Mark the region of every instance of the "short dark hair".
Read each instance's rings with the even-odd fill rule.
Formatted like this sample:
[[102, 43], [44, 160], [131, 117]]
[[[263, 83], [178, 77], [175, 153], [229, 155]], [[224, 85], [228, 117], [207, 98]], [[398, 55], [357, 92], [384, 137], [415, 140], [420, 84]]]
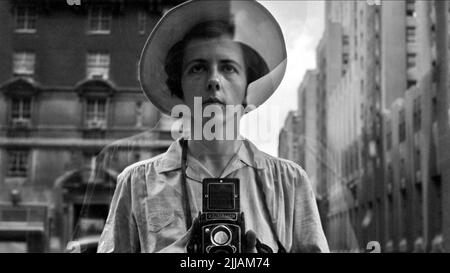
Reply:
[[[193, 40], [207, 38], [205, 39], [217, 38], [225, 35], [231, 38], [234, 36], [235, 28], [234, 24], [227, 21], [216, 20], [212, 21], [206, 21], [196, 25], [185, 35], [183, 39], [175, 44], [169, 51], [165, 60], [165, 70], [168, 76], [166, 83], [171, 93], [171, 94], [183, 99], [183, 91], [181, 86], [182, 64], [184, 56], [184, 51], [188, 43]], [[245, 66], [245, 70], [248, 84], [269, 73], [269, 69], [267, 64], [261, 56], [253, 49], [249, 46], [242, 43], [238, 42], [242, 49]]]

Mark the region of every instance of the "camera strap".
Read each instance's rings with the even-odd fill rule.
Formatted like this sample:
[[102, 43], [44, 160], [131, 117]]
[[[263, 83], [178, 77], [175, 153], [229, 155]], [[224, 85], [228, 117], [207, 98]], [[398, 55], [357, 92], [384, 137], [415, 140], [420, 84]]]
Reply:
[[181, 139], [182, 155], [181, 165], [182, 173], [182, 188], [184, 200], [184, 206], [183, 208], [185, 213], [186, 223], [186, 230], [188, 230], [192, 225], [192, 217], [190, 205], [190, 201], [188, 192], [187, 187], [186, 173], [187, 165], [187, 140], [183, 139]]
[[[187, 166], [187, 139], [181, 139], [180, 142], [182, 149], [182, 159], [181, 163], [182, 175], [182, 188], [184, 199], [184, 209], [186, 221], [186, 231], [192, 226], [192, 215], [190, 205], [190, 201], [187, 186], [186, 172]], [[262, 188], [262, 181], [260, 177], [257, 169], [255, 169], [255, 176], [259, 193], [262, 198], [263, 202], [263, 208], [265, 213], [269, 220], [269, 226], [276, 242], [278, 247], [278, 253], [287, 253], [284, 247], [281, 243], [279, 239], [278, 234], [275, 229], [273, 225], [272, 217], [270, 212], [268, 208], [266, 196]], [[252, 153], [253, 158], [255, 157], [247, 142], [244, 140], [244, 144], [249, 152]], [[260, 243], [258, 239], [257, 245], [265, 245]]]

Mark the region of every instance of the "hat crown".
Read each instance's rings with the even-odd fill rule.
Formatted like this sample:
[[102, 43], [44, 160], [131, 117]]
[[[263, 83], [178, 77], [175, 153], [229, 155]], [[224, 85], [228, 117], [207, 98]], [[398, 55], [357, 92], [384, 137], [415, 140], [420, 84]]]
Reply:
[[173, 106], [184, 103], [180, 98], [172, 95], [167, 85], [167, 74], [164, 68], [169, 50], [177, 43], [181, 41], [196, 26], [207, 21], [221, 21], [230, 22], [233, 27], [232, 39], [247, 46], [256, 52], [264, 61], [267, 65], [269, 73], [257, 79], [249, 84], [247, 90], [247, 103], [252, 105], [259, 106], [271, 96], [281, 82], [285, 72], [287, 61], [285, 41], [280, 27], [277, 22], [267, 9], [257, 2], [252, 0], [223, 1], [207, 0], [209, 1], [195, 0], [183, 3], [168, 11], [159, 21], [148, 38], [141, 55], [139, 72], [141, 87], [150, 101], [164, 113], [169, 114]]

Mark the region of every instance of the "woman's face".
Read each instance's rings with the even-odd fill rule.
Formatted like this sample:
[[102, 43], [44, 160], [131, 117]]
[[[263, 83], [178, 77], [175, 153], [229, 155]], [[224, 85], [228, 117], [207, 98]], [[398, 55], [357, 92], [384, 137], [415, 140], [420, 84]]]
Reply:
[[[226, 36], [208, 39], [195, 39], [189, 42], [185, 48], [182, 69], [181, 83], [185, 102], [190, 109], [194, 111], [194, 97], [202, 97], [203, 109], [209, 104], [214, 104], [220, 106], [223, 110], [226, 105], [242, 105], [246, 94], [247, 83], [246, 72], [243, 53], [241, 46]], [[212, 99], [208, 104], [208, 99]]]

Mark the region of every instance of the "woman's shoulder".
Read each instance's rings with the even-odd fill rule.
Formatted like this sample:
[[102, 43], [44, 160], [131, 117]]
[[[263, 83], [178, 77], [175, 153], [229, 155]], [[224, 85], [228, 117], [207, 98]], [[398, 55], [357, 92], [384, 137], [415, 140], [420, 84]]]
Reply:
[[306, 174], [306, 173], [303, 167], [297, 163], [291, 160], [278, 157], [274, 156], [271, 155], [261, 151], [261, 156], [263, 167], [266, 167], [271, 168], [276, 167], [282, 170], [285, 170], [298, 173], [301, 174]]
[[132, 164], [128, 166], [119, 174], [118, 179], [119, 181], [128, 177], [132, 177], [137, 175], [142, 174], [142, 175], [148, 172], [148, 170], [152, 170], [156, 172], [158, 168], [161, 163], [161, 160], [164, 154], [160, 154], [151, 158], [142, 160]]
[[288, 183], [294, 183], [298, 186], [301, 186], [302, 184], [309, 183], [309, 179], [307, 174], [303, 167], [294, 161], [270, 155], [261, 151], [260, 154], [260, 167], [271, 174], [274, 178], [281, 179], [281, 182]]

